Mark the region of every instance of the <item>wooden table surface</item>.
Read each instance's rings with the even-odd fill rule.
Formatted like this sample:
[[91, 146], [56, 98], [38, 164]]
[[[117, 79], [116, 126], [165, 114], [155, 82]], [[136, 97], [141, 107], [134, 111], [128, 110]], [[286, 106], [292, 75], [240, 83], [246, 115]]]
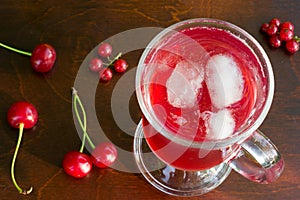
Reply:
[[[114, 35], [131, 29], [145, 27], [166, 27], [176, 22], [191, 18], [217, 18], [231, 22], [243, 28], [255, 37], [265, 49], [273, 65], [276, 87], [272, 108], [260, 129], [266, 133], [278, 147], [286, 161], [286, 167], [281, 177], [274, 184], [262, 185], [250, 182], [233, 171], [225, 182], [213, 191], [200, 197], [193, 197], [184, 199], [240, 200], [252, 199], [259, 200], [300, 199], [300, 138], [299, 134], [300, 106], [300, 52], [290, 56], [283, 48], [274, 50], [269, 47], [266, 39], [259, 31], [261, 24], [276, 16], [283, 21], [290, 20], [295, 24], [295, 34], [300, 35], [300, 0], [256, 0], [248, 1], [224, 0], [209, 1], [193, 0], [189, 1], [171, 0], [160, 1], [118, 0], [105, 1], [67, 0], [38, 1], [22, 0], [2, 0], [0, 6], [0, 41], [22, 49], [31, 51], [38, 43], [48, 43], [53, 45], [57, 52], [57, 60], [54, 68], [50, 73], [42, 75], [34, 72], [30, 66], [29, 58], [0, 48], [0, 190], [0, 200], [21, 199], [38, 199], [42, 200], [61, 199], [83, 200], [104, 199], [181, 199], [163, 193], [155, 189], [138, 173], [130, 173], [112, 169], [93, 169], [87, 178], [75, 179], [66, 175], [62, 169], [62, 159], [68, 151], [79, 149], [81, 141], [76, 130], [73, 119], [70, 89], [73, 85], [82, 62], [91, 50], [101, 42]], [[23, 187], [34, 186], [34, 192], [28, 196], [19, 195], [10, 180], [10, 166], [16, 142], [18, 131], [9, 127], [6, 118], [6, 113], [11, 103], [25, 99], [35, 105], [39, 112], [39, 122], [32, 130], [26, 130], [16, 164], [16, 174], [19, 184]], [[123, 76], [115, 75], [108, 84], [98, 84], [95, 96], [95, 107], [100, 124], [105, 133], [117, 146], [128, 151], [132, 150], [132, 135], [135, 129], [134, 124], [125, 131], [118, 126], [111, 112], [111, 99], [115, 86]], [[141, 115], [134, 93], [127, 105], [114, 105], [117, 107], [128, 106], [133, 121], [137, 123]], [[125, 53], [124, 57], [130, 65], [129, 69], [136, 67], [142, 50]], [[124, 90], [134, 85], [134, 80], [124, 82]]]

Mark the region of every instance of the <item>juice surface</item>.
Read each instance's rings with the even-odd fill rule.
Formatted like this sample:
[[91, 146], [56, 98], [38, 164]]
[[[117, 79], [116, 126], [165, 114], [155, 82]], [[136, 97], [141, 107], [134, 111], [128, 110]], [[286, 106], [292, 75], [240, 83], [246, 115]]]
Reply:
[[[159, 65], [151, 77], [151, 83], [149, 89], [149, 94], [151, 103], [158, 119], [163, 122], [166, 128], [175, 134], [190, 140], [197, 141], [220, 139], [219, 137], [209, 136], [208, 125], [208, 120], [212, 113], [216, 113], [225, 109], [227, 113], [230, 113], [234, 121], [234, 127], [233, 134], [246, 121], [253, 107], [256, 96], [256, 86], [253, 71], [260, 72], [260, 66], [255, 56], [245, 43], [228, 32], [219, 29], [198, 27], [190, 29], [186, 29], [173, 36], [151, 53], [147, 59], [148, 63]], [[212, 96], [209, 91], [206, 81], [205, 76], [207, 77], [206, 66], [210, 58], [220, 55], [229, 58], [233, 61], [240, 72], [243, 86], [241, 98], [229, 105], [219, 108], [212, 104]], [[197, 68], [203, 68], [204, 80], [200, 83], [199, 87], [193, 88], [185, 94], [187, 96], [194, 92], [197, 98], [197, 103], [192, 106], [184, 107], [171, 105], [168, 95], [168, 81], [177, 65], [180, 61], [187, 64], [192, 63], [192, 66], [188, 66], [183, 70], [189, 70], [188, 67]], [[226, 84], [223, 89], [225, 94], [231, 91], [226, 91]], [[183, 34], [189, 37], [181, 39]], [[173, 87], [183, 87], [179, 84]], [[192, 42], [188, 38], [193, 38]]]
[[[149, 53], [145, 61], [146, 67], [155, 67], [150, 78], [149, 93], [150, 101], [156, 116], [167, 129], [176, 136], [191, 141], [217, 140], [232, 136], [245, 122], [251, 113], [257, 96], [257, 86], [256, 81], [260, 81], [262, 86], [266, 81], [259, 62], [250, 48], [240, 39], [226, 31], [214, 28], [198, 27], [182, 30], [166, 39]], [[240, 147], [235, 145], [221, 149], [211, 149], [191, 148], [172, 141], [155, 130], [144, 117], [143, 122], [143, 129], [147, 142], [154, 153], [163, 161], [177, 168], [185, 170], [201, 170], [210, 168], [234, 157]], [[224, 101], [217, 92], [223, 92], [226, 97]], [[224, 83], [215, 84], [224, 79]]]

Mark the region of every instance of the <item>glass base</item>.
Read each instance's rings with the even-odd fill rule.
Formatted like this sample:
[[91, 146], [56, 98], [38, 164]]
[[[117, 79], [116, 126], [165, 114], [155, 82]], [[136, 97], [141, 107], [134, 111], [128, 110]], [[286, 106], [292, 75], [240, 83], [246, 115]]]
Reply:
[[144, 138], [142, 127], [142, 123], [140, 122], [137, 127], [135, 134], [134, 141], [134, 154], [137, 166], [141, 172], [148, 182], [152, 184], [155, 188], [163, 192], [171, 195], [180, 196], [196, 196], [204, 194], [214, 189], [222, 183], [227, 177], [230, 173], [231, 169], [228, 164], [224, 163], [214, 167], [207, 170], [195, 171], [186, 171], [178, 169], [168, 165], [163, 162], [152, 153], [147, 143]]

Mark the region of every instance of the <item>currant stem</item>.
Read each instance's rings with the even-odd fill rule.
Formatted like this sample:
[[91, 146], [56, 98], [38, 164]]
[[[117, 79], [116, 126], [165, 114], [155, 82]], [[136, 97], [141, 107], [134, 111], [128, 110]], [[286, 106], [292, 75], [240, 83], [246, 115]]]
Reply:
[[[81, 147], [79, 151], [82, 153], [84, 149], [86, 138], [88, 142], [90, 146], [91, 146], [94, 150], [95, 146], [91, 140], [86, 130], [86, 114], [83, 106], [81, 101], [79, 97], [76, 89], [74, 88], [72, 88], [73, 103], [74, 107], [75, 114], [79, 124], [83, 132], [83, 135]], [[83, 119], [83, 123], [78, 111], [78, 107], [77, 103], [78, 103], [82, 113]]]
[[24, 123], [20, 123], [19, 128], [19, 134], [17, 143], [13, 157], [11, 165], [11, 178], [14, 185], [19, 192], [21, 194], [22, 194], [26, 195], [31, 193], [33, 189], [33, 187], [31, 187], [27, 190], [24, 190], [17, 184], [14, 173], [14, 168], [18, 152], [21, 142], [23, 133], [24, 125]]
[[2, 43], [0, 43], [0, 46], [9, 50], [19, 53], [24, 55], [31, 56], [32, 54], [32, 53], [20, 50], [12, 47], [4, 44]]

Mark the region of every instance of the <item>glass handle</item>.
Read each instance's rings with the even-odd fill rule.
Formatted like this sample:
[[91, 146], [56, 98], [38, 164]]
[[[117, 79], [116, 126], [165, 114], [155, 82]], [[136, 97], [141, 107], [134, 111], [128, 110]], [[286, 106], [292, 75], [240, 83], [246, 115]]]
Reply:
[[230, 167], [243, 176], [252, 181], [264, 184], [270, 183], [276, 180], [281, 174], [284, 168], [284, 161], [281, 156], [276, 146], [261, 132], [257, 130], [253, 133], [251, 137], [241, 144], [241, 149], [238, 155], [234, 159], [230, 161]]

